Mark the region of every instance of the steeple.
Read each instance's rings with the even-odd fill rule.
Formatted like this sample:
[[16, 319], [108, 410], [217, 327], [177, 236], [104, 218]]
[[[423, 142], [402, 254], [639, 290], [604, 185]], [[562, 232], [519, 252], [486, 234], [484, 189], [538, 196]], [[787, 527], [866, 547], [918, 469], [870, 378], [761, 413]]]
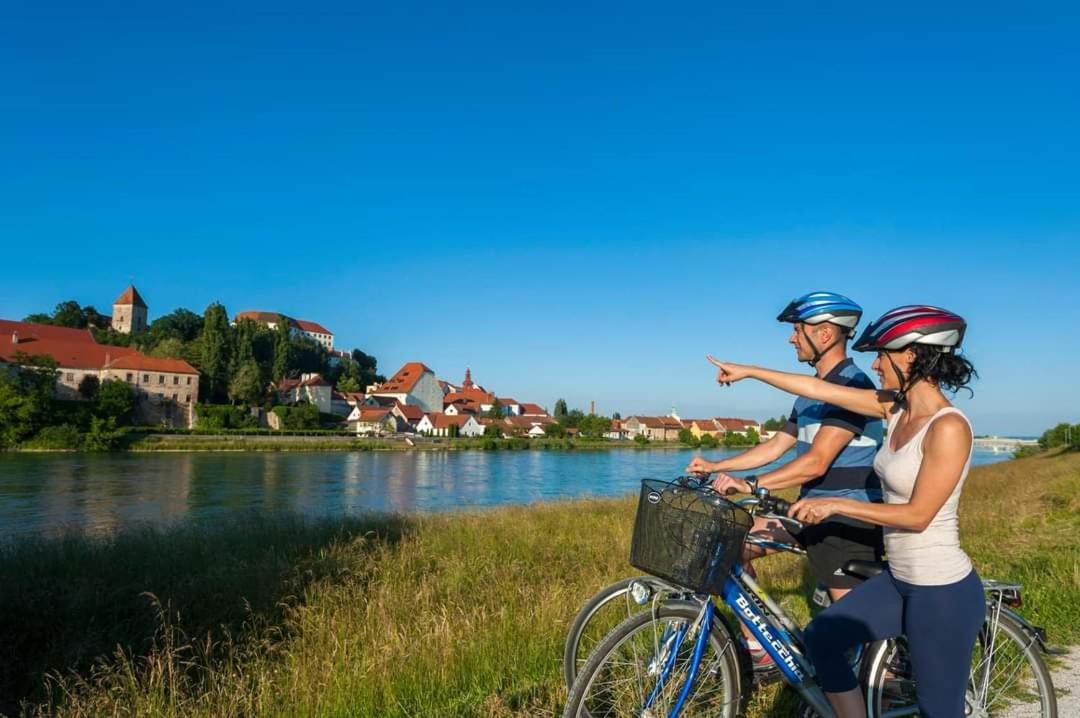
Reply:
[[137, 333], [146, 329], [148, 325], [148, 309], [144, 300], [133, 285], [128, 286], [120, 296], [113, 302], [112, 329], [125, 334]]
[[474, 383], [471, 377], [471, 372], [469, 368], [466, 368], [464, 380], [461, 387], [468, 389], [473, 387]]

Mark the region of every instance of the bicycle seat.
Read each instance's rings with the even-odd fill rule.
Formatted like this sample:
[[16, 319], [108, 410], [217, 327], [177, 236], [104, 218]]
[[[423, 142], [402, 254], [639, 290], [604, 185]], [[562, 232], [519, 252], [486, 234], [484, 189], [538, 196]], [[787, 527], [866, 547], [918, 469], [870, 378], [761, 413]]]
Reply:
[[878, 575], [888, 568], [888, 563], [884, 561], [849, 560], [842, 568], [843, 572], [849, 575], [869, 579]]

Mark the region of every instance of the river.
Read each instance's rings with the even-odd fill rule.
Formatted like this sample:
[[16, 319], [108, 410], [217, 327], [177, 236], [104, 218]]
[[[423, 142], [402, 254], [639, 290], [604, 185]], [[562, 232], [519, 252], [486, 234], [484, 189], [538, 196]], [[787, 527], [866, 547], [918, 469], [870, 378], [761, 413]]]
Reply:
[[[102, 534], [137, 524], [160, 525], [182, 519], [222, 519], [237, 511], [296, 512], [312, 516], [355, 514], [371, 511], [426, 512], [527, 503], [587, 496], [613, 496], [634, 492], [641, 477], [669, 478], [679, 474], [696, 451], [673, 449], [621, 449], [586, 451], [453, 451], [315, 453], [8, 454], [0, 454], [0, 536], [7, 538], [32, 534], [52, 535], [70, 529]], [[977, 451], [972, 463], [981, 464], [1007, 459], [1010, 455]], [[707, 452], [710, 457], [732, 452]]]

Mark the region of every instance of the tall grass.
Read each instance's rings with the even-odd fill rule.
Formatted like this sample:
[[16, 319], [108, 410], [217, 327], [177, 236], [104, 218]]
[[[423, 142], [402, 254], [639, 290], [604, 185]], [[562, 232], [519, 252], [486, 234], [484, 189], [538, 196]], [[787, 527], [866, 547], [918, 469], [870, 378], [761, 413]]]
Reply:
[[[634, 500], [628, 499], [579, 501], [407, 519], [310, 521], [289, 517], [139, 531], [104, 541], [72, 537], [56, 541], [26, 541], [10, 545], [0, 555], [0, 638], [8, 648], [0, 691], [26, 701], [18, 711], [25, 715], [298, 716], [549, 716], [558, 714], [565, 695], [559, 667], [565, 630], [580, 604], [598, 588], [633, 571], [626, 563]], [[1024, 581], [1026, 614], [1049, 628], [1052, 639], [1068, 644], [1080, 638], [1080, 454], [1022, 459], [972, 471], [962, 504], [963, 538], [983, 575]], [[760, 580], [794, 614], [807, 615], [805, 565], [791, 556], [776, 556], [761, 563]], [[754, 697], [752, 716], [784, 716], [793, 702], [774, 686]]]

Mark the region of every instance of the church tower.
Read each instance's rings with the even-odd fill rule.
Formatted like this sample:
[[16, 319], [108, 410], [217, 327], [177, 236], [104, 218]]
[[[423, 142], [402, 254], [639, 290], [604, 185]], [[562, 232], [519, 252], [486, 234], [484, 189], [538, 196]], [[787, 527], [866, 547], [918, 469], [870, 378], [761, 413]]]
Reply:
[[130, 285], [113, 303], [112, 328], [119, 332], [127, 334], [137, 333], [145, 330], [147, 327], [148, 307], [134, 286]]

